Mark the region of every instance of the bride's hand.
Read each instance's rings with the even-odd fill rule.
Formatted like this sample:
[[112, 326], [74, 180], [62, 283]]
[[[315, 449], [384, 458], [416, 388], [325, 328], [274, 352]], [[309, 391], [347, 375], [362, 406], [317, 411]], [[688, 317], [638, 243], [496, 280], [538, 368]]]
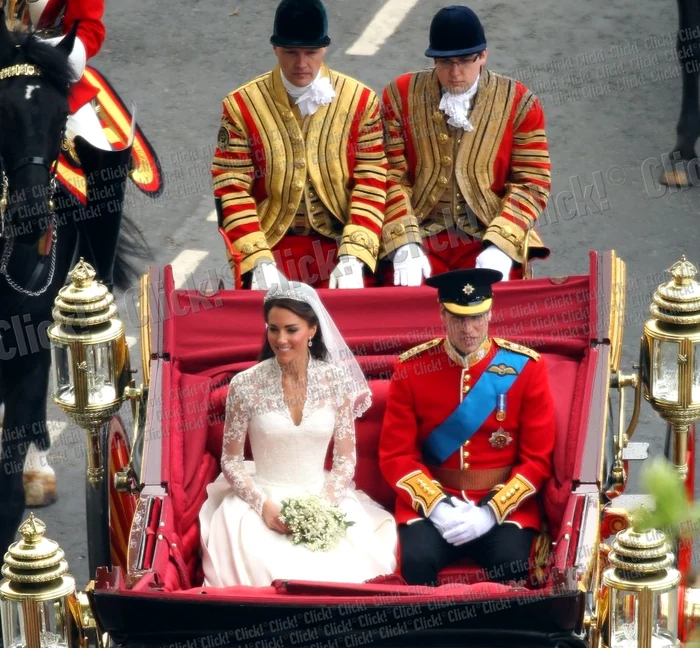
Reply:
[[263, 505], [262, 514], [263, 519], [269, 528], [280, 533], [285, 534], [291, 533], [288, 528], [279, 518], [280, 512], [280, 507], [271, 500], [266, 500]]

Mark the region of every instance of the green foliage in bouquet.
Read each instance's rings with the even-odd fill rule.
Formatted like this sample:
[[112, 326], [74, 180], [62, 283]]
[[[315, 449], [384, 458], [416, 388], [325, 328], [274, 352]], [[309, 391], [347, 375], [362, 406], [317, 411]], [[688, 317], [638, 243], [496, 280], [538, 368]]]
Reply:
[[644, 463], [640, 475], [640, 480], [643, 490], [654, 499], [654, 510], [641, 507], [632, 512], [631, 517], [634, 531], [642, 533], [654, 529], [664, 532], [668, 536], [675, 538], [682, 534], [692, 533], [700, 521], [700, 505], [689, 501], [684, 484], [681, 480], [673, 464], [663, 457], [656, 457]]
[[281, 503], [280, 519], [292, 531], [292, 544], [303, 544], [312, 551], [327, 551], [335, 547], [345, 535], [347, 529], [355, 523], [347, 520], [343, 511], [338, 507], [318, 496], [308, 496], [310, 497], [284, 499]]

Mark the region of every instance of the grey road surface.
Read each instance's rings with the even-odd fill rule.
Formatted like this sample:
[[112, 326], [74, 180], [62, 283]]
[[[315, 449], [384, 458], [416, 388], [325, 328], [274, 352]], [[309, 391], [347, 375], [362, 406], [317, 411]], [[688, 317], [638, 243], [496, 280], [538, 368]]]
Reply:
[[[490, 2], [475, 0], [471, 5], [482, 17], [488, 37], [490, 68], [523, 80], [544, 102], [553, 170], [552, 198], [539, 230], [553, 251], [551, 258], [535, 267], [538, 276], [587, 273], [589, 250], [615, 250], [626, 261], [629, 281], [623, 365], [629, 371], [638, 354], [638, 342], [653, 290], [668, 277], [664, 272], [683, 254], [698, 263], [700, 186], [681, 191], [658, 186], [657, 178], [663, 155], [673, 145], [682, 85], [675, 53], [676, 5], [670, 0], [587, 0], [542, 0]], [[214, 223], [207, 219], [213, 208], [208, 170], [219, 123], [221, 101], [227, 92], [276, 63], [269, 41], [276, 0], [149, 0], [122, 0], [106, 4], [107, 41], [95, 62], [127, 101], [137, 104], [139, 121], [163, 161], [167, 185], [163, 198], [150, 202], [130, 187], [130, 210], [146, 233], [159, 265], [186, 258], [184, 270], [195, 268], [194, 282], [214, 272], [226, 276], [224, 250]], [[333, 67], [360, 79], [377, 91], [400, 73], [430, 65], [424, 54], [431, 17], [445, 2], [420, 0], [374, 56], [351, 56], [346, 53], [385, 2], [381, 0], [327, 0], [332, 41], [327, 60]], [[61, 544], [80, 587], [88, 581], [84, 503], [84, 459], [79, 433], [69, 424], [53, 448], [60, 495], [58, 503], [37, 513], [48, 525], [49, 534]], [[645, 404], [635, 436], [650, 443], [652, 454], [661, 453], [664, 429], [657, 415]], [[49, 419], [64, 422], [63, 414], [52, 406]], [[133, 322], [129, 324], [129, 336], [139, 335]], [[139, 366], [138, 345], [133, 349], [135, 366]]]

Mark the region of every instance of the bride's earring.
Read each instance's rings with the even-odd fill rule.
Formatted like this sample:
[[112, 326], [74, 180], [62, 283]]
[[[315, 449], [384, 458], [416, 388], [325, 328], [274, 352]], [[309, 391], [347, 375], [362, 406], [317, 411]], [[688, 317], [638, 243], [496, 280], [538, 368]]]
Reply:
[[312, 347], [312, 342], [313, 338], [309, 338], [308, 345], [310, 347]]

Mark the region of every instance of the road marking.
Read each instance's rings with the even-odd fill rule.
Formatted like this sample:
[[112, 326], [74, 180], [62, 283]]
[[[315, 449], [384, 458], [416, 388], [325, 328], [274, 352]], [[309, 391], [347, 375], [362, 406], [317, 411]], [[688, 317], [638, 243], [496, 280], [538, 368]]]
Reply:
[[372, 56], [376, 54], [380, 48], [392, 35], [405, 17], [417, 4], [419, 0], [389, 0], [377, 13], [361, 35], [345, 53], [349, 55]]
[[207, 216], [206, 220], [209, 222], [217, 222], [218, 219], [216, 210], [214, 210]]
[[195, 271], [204, 258], [208, 255], [208, 251], [198, 250], [183, 250], [171, 263], [176, 289], [182, 289], [186, 284], [187, 280]]

